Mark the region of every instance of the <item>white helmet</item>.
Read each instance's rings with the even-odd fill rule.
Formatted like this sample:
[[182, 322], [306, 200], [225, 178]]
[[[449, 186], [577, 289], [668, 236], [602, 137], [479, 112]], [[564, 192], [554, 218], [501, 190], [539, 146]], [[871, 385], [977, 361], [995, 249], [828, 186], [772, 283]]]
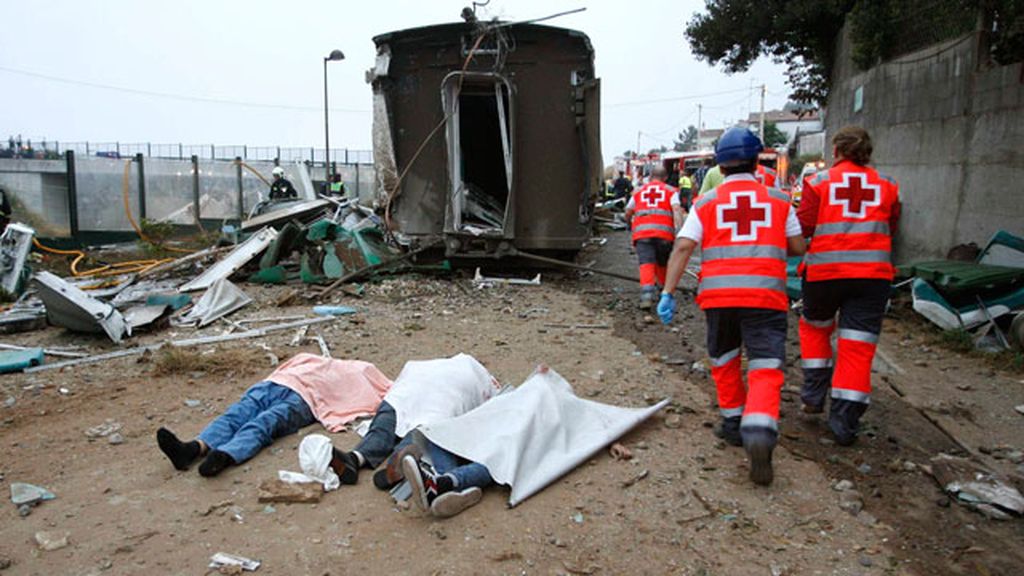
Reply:
[[272, 169], [272, 175], [278, 177], [283, 177], [285, 172], [283, 168], [279, 166], [278, 166]]

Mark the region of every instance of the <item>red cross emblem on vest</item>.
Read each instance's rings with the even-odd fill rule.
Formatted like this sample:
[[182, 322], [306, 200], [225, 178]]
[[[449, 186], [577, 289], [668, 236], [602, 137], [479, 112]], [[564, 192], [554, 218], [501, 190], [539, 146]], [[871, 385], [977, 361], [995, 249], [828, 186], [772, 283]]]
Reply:
[[881, 205], [881, 186], [877, 184], [868, 184], [866, 173], [854, 172], [845, 172], [842, 182], [834, 182], [829, 185], [829, 201], [831, 205], [841, 206], [843, 218], [862, 219], [866, 218], [868, 207]]
[[640, 194], [641, 201], [647, 206], [651, 207], [660, 205], [665, 200], [666, 194], [665, 190], [658, 186], [647, 186]]
[[728, 229], [731, 233], [731, 237], [733, 242], [757, 240], [758, 228], [767, 228], [771, 226], [772, 214], [770, 202], [757, 202], [757, 195], [755, 191], [737, 191], [732, 194], [729, 203], [722, 203], [718, 205], [716, 210], [717, 224], [720, 229]]

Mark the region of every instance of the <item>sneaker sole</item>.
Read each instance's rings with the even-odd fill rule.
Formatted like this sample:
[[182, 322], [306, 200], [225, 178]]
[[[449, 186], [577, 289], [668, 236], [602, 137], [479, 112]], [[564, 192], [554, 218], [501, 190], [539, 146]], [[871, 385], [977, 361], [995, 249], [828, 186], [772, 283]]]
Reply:
[[422, 449], [413, 443], [404, 447], [397, 453], [393, 457], [389, 457], [385, 464], [384, 470], [388, 483], [392, 486], [396, 485], [405, 478], [403, 469], [401, 464], [405, 456], [410, 455], [417, 459], [422, 458]]
[[772, 447], [766, 444], [756, 443], [745, 447], [750, 461], [750, 478], [755, 484], [765, 486], [770, 485], [773, 481], [772, 452]]
[[430, 510], [433, 515], [437, 517], [444, 518], [452, 517], [477, 504], [482, 500], [482, 490], [477, 487], [472, 487], [460, 492], [447, 492], [437, 497], [432, 504]]
[[416, 506], [423, 512], [430, 512], [430, 507], [427, 501], [426, 489], [423, 483], [418, 464], [413, 456], [407, 455], [401, 459], [401, 469], [412, 490], [412, 494], [411, 498]]

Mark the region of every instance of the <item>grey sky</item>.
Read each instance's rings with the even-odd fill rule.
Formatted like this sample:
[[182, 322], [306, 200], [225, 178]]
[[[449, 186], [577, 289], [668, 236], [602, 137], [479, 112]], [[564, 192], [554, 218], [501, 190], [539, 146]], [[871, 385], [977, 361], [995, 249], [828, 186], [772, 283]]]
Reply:
[[[347, 60], [330, 64], [331, 147], [370, 148], [370, 91], [363, 72], [373, 64], [373, 35], [399, 29], [457, 20], [466, 0], [299, 1], [295, 2], [179, 0], [173, 2], [53, 0], [42, 2], [0, 0], [0, 138], [12, 134], [63, 141], [245, 144], [252, 145], [323, 146], [322, 57], [335, 47], [344, 50]], [[589, 35], [596, 50], [596, 66], [602, 81], [602, 135], [605, 160], [636, 146], [637, 132], [642, 130], [641, 149], [670, 144], [676, 132], [697, 121], [697, 103], [705, 104], [704, 127], [720, 127], [759, 108], [758, 94], [750, 86], [768, 84], [767, 108], [781, 107], [787, 98], [783, 66], [759, 61], [748, 74], [729, 76], [692, 57], [682, 34], [685, 22], [703, 5], [701, 1], [586, 2], [562, 0], [493, 1], [478, 14], [516, 20], [534, 18], [584, 6], [588, 10], [547, 23], [578, 29]], [[113, 90], [14, 73], [11, 69], [62, 79], [192, 97], [277, 105], [282, 107], [259, 107], [200, 102]], [[718, 95], [645, 104], [639, 102], [726, 92]]]

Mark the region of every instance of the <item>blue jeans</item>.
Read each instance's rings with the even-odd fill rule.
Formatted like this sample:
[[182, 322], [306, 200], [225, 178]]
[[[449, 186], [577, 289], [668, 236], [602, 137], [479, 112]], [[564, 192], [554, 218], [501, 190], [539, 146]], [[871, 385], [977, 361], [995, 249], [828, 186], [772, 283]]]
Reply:
[[484, 488], [494, 483], [493, 479], [485, 466], [481, 464], [473, 462], [461, 464], [464, 460], [432, 443], [428, 442], [427, 453], [430, 457], [435, 471], [439, 474], [447, 474], [454, 477], [458, 489], [463, 490], [472, 487]]
[[250, 459], [265, 447], [270, 445], [276, 438], [297, 432], [301, 428], [316, 422], [310, 409], [300, 395], [289, 388], [267, 381], [262, 381], [249, 388], [238, 402], [233, 404], [202, 431], [197, 438], [209, 447], [227, 453], [237, 465]]
[[385, 461], [393, 451], [403, 447], [411, 442], [411, 435], [401, 442], [396, 435], [397, 417], [395, 410], [388, 402], [382, 400], [366, 434], [352, 451], [361, 453], [368, 468], [375, 468]]

